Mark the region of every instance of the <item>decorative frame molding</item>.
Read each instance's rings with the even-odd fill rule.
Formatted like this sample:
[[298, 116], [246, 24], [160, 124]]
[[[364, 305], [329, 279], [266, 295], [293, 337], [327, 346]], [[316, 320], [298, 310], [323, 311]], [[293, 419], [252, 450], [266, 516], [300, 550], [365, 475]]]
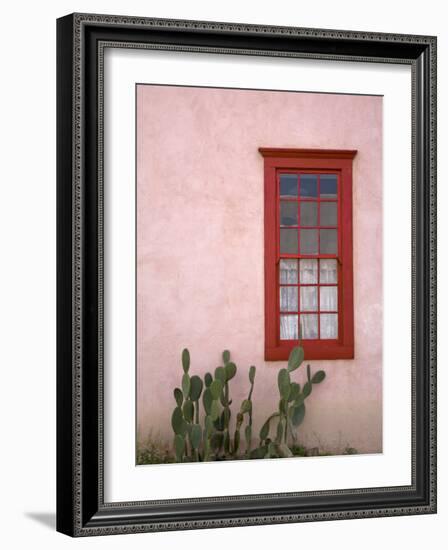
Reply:
[[[436, 60], [436, 37], [284, 27], [87, 14], [73, 14], [57, 20], [58, 149], [57, 180], [58, 326], [57, 471], [57, 530], [72, 536], [84, 536], [182, 529], [188, 529], [432, 513], [436, 513]], [[136, 502], [104, 503], [102, 422], [103, 386], [103, 183], [102, 166], [103, 144], [103, 56], [105, 47], [158, 49], [162, 50], [407, 64], [412, 67], [412, 376], [412, 482], [410, 486], [367, 489]]]

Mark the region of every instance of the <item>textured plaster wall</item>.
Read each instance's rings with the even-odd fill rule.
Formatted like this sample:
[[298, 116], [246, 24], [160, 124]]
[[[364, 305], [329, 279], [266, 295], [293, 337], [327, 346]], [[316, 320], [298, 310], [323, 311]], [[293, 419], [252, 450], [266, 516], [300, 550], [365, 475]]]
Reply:
[[[181, 384], [181, 349], [188, 346], [192, 359], [191, 372], [202, 375], [219, 365], [222, 349], [229, 349], [239, 369], [231, 388], [234, 403], [238, 405], [247, 392], [248, 365], [257, 365], [254, 399], [255, 429], [278, 406], [277, 372], [285, 363], [264, 361], [263, 159], [257, 151], [260, 146], [278, 147], [358, 149], [354, 163], [353, 198], [355, 333], [355, 360], [310, 361], [312, 369], [324, 368], [328, 377], [308, 398], [306, 419], [299, 432], [301, 442], [308, 446], [338, 452], [348, 445], [362, 452], [381, 452], [382, 448], [382, 133], [382, 101], [381, 97], [172, 87], [140, 85], [137, 92], [137, 142], [138, 146], [137, 213], [137, 391], [138, 439], [143, 442], [148, 435], [172, 442], [170, 418], [174, 403], [172, 389]], [[294, 378], [302, 378], [305, 372], [300, 369]]]

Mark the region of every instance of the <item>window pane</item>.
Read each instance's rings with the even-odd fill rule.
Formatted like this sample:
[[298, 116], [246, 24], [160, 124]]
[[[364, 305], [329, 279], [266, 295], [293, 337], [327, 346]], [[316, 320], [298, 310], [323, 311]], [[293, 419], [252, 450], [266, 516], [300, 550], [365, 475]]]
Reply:
[[283, 226], [297, 225], [298, 219], [298, 206], [296, 201], [280, 201], [280, 225]]
[[320, 176], [320, 198], [337, 198], [337, 175], [328, 175], [330, 174], [324, 175], [324, 174]]
[[315, 314], [301, 314], [300, 318], [301, 338], [305, 340], [306, 339], [317, 339], [318, 335], [318, 316]]
[[300, 202], [300, 226], [317, 226], [317, 202], [308, 202]]
[[317, 286], [310, 287], [306, 286], [300, 288], [300, 311], [317, 311]]
[[280, 315], [280, 340], [298, 340], [298, 315]]
[[320, 283], [326, 284], [331, 283], [337, 283], [337, 260], [333, 259], [323, 259], [319, 261], [320, 265]]
[[287, 254], [298, 254], [298, 231], [295, 229], [280, 229], [280, 252]]
[[320, 232], [320, 250], [321, 254], [337, 254], [338, 250], [337, 239], [337, 229], [321, 229]]
[[280, 287], [280, 311], [285, 312], [298, 312], [298, 287]]
[[300, 197], [305, 198], [312, 198], [317, 197], [317, 175], [311, 174], [306, 175], [300, 175]]
[[338, 294], [336, 286], [327, 286], [329, 287], [321, 286], [320, 289], [320, 310], [325, 311], [338, 311]]
[[301, 229], [300, 232], [300, 254], [318, 254], [318, 229]]
[[337, 218], [337, 202], [321, 202], [320, 207], [320, 226], [337, 226], [338, 221]]
[[281, 174], [280, 177], [280, 196], [285, 197], [297, 197], [298, 193], [298, 175], [294, 174]]
[[320, 339], [338, 339], [338, 314], [320, 314]]
[[303, 284], [310, 284], [317, 283], [317, 260], [309, 259], [300, 259], [300, 282]]
[[298, 283], [298, 260], [280, 260], [280, 284], [294, 284]]

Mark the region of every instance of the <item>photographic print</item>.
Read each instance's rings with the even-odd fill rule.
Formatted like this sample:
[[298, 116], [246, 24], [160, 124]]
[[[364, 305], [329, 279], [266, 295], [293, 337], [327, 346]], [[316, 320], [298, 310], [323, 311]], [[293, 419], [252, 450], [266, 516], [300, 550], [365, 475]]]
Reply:
[[136, 270], [137, 465], [274, 458], [307, 459], [307, 457], [382, 453], [382, 363], [383, 299], [382, 276], [382, 96], [184, 86], [140, 83], [136, 85]]

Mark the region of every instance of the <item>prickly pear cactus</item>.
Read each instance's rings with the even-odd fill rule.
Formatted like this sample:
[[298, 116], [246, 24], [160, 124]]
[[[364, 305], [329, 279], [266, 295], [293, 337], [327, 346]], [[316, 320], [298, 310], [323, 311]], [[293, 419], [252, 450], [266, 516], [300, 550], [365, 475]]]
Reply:
[[271, 414], [263, 424], [259, 432], [260, 442], [259, 447], [249, 455], [253, 458], [272, 458], [293, 456], [288, 444], [291, 438], [294, 445], [296, 441], [295, 429], [304, 421], [306, 409], [304, 401], [311, 394], [313, 385], [321, 383], [325, 378], [325, 372], [321, 370], [312, 375], [310, 365], [307, 365], [306, 374], [306, 381], [302, 388], [300, 384], [291, 380], [291, 374], [301, 366], [304, 360], [304, 352], [302, 347], [297, 346], [290, 352], [287, 368], [283, 368], [279, 371], [277, 383], [280, 396], [278, 411]]
[[235, 419], [235, 431], [231, 435], [232, 412], [231, 408], [230, 383], [237, 375], [237, 366], [231, 359], [230, 352], [226, 349], [222, 354], [223, 365], [217, 367], [213, 375], [208, 371], [202, 380], [199, 376], [190, 374], [190, 354], [187, 348], [182, 351], [181, 360], [183, 370], [180, 387], [174, 388], [175, 407], [172, 414], [171, 423], [174, 434], [173, 448], [177, 462], [220, 460], [243, 457], [248, 458], [275, 458], [292, 456], [288, 441], [296, 442], [295, 429], [300, 426], [305, 417], [305, 399], [311, 394], [313, 385], [321, 383], [325, 378], [325, 372], [321, 370], [312, 374], [309, 364], [306, 370], [306, 380], [303, 386], [291, 379], [291, 374], [301, 366], [304, 360], [303, 348], [297, 346], [290, 353], [287, 368], [280, 369], [277, 380], [279, 399], [278, 410], [271, 414], [262, 425], [259, 435], [261, 444], [252, 450], [253, 432], [253, 394], [257, 367], [251, 365], [248, 375], [250, 385], [248, 395], [241, 403]]

